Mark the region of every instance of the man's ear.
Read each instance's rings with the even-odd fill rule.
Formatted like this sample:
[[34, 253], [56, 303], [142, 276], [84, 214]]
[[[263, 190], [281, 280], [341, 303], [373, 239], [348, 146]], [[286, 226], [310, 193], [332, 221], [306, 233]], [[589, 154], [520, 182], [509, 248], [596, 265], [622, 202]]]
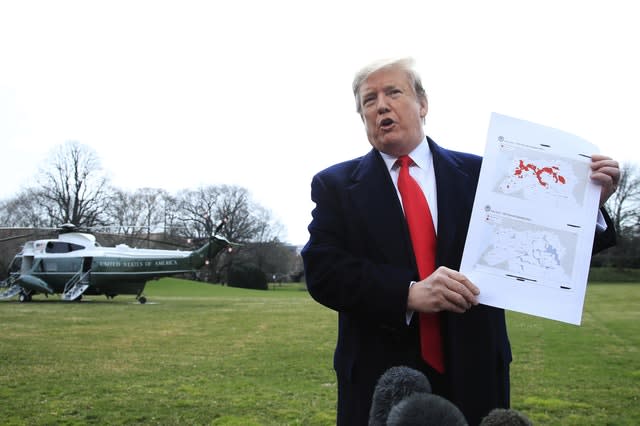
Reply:
[[428, 112], [428, 101], [426, 97], [427, 96], [420, 98], [420, 117], [424, 120]]

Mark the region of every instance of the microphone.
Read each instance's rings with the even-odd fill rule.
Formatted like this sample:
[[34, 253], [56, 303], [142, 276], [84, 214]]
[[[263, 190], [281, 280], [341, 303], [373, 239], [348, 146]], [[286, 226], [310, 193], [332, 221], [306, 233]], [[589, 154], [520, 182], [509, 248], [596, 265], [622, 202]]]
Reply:
[[369, 417], [369, 426], [385, 426], [387, 423], [387, 418], [393, 406], [397, 404], [405, 398], [416, 393], [431, 394], [431, 386], [426, 376], [419, 371], [405, 366], [397, 366], [390, 368], [379, 378], [374, 391]]
[[480, 426], [533, 426], [533, 423], [525, 416], [516, 410], [510, 409], [496, 408], [489, 412], [489, 414], [482, 419]]
[[387, 426], [427, 426], [431, 425], [446, 426], [469, 426], [465, 417], [458, 407], [446, 399], [437, 395], [428, 393], [414, 393], [404, 399], [394, 406], [389, 413], [387, 421]]

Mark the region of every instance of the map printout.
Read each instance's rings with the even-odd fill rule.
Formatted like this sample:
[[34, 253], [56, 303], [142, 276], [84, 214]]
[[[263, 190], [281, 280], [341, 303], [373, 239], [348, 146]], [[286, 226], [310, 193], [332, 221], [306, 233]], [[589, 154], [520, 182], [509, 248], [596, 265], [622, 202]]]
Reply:
[[486, 146], [460, 270], [480, 288], [479, 303], [579, 325], [581, 320], [598, 210], [600, 187], [590, 181], [590, 156], [598, 152], [597, 147], [579, 137], [551, 128], [493, 113], [491, 117]]

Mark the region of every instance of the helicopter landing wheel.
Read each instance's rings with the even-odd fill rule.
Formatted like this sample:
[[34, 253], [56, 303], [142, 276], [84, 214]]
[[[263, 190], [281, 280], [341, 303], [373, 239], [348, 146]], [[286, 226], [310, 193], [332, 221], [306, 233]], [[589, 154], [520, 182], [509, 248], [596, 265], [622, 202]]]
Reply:
[[32, 298], [31, 294], [21, 292], [18, 299], [20, 303], [24, 303], [29, 302], [33, 299]]
[[142, 296], [138, 297], [138, 301], [140, 304], [144, 304], [148, 301], [147, 300], [145, 296]]

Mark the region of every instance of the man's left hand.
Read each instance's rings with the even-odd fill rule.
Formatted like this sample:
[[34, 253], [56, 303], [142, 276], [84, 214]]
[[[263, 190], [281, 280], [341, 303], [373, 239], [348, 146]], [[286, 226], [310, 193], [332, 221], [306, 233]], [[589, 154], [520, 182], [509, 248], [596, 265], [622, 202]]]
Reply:
[[621, 174], [618, 162], [606, 156], [598, 154], [595, 154], [591, 156], [592, 161], [591, 166], [592, 172], [590, 178], [601, 186], [600, 203], [601, 208], [609, 198], [617, 189]]

